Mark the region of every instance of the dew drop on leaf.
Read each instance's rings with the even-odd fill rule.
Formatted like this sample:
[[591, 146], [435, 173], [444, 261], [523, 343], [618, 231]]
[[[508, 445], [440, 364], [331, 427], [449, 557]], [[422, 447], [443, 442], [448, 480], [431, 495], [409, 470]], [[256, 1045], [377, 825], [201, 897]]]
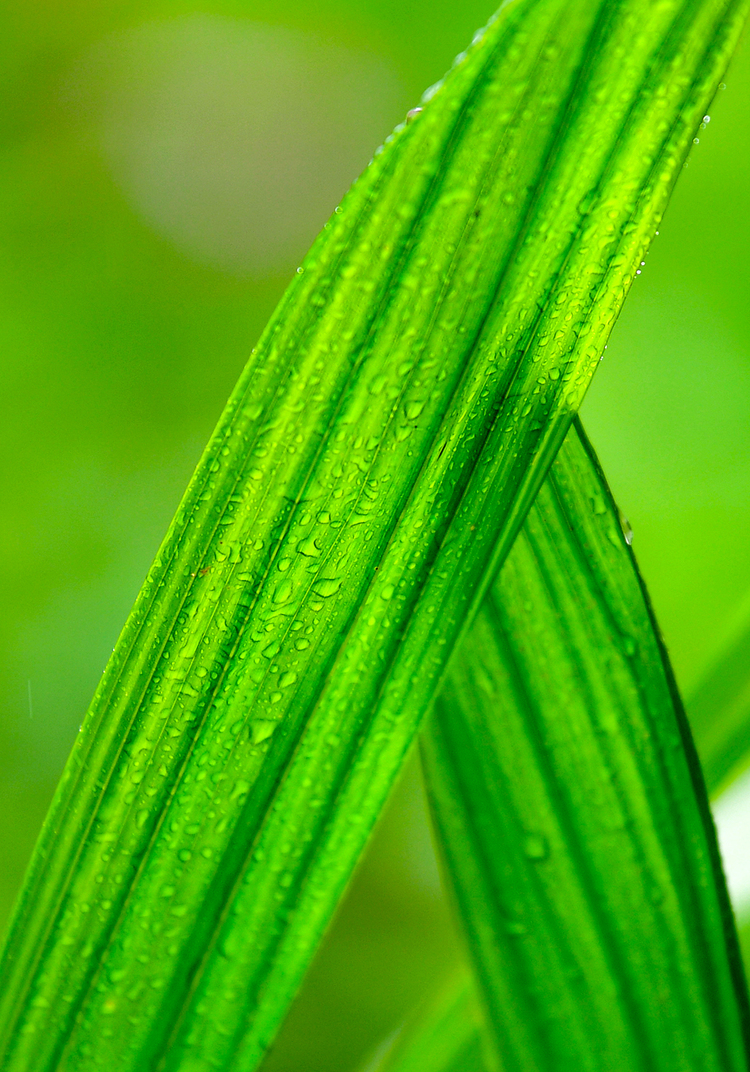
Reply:
[[504, 929], [507, 934], [512, 937], [519, 937], [524, 935], [528, 932], [526, 926], [518, 920], [506, 920], [504, 924]]
[[628, 546], [632, 545], [633, 537], [633, 530], [627, 518], [622, 511], [619, 511], [619, 520], [623, 535]]
[[313, 584], [312, 588], [313, 592], [322, 598], [327, 598], [339, 591], [342, 583], [340, 579], [334, 578], [320, 578]]
[[272, 597], [274, 604], [282, 605], [288, 602], [291, 598], [293, 590], [293, 586], [291, 580], [286, 579], [277, 586]]
[[[277, 723], [274, 721], [262, 719], [255, 719], [251, 724], [251, 737], [253, 744], [259, 744], [270, 738], [276, 729]], [[239, 786], [247, 783], [238, 783], [233, 796], [241, 795], [249, 789], [249, 786], [238, 792]]]
[[537, 861], [545, 859], [548, 855], [549, 851], [548, 844], [545, 838], [539, 834], [528, 834], [524, 840], [523, 848], [525, 856], [531, 860]]

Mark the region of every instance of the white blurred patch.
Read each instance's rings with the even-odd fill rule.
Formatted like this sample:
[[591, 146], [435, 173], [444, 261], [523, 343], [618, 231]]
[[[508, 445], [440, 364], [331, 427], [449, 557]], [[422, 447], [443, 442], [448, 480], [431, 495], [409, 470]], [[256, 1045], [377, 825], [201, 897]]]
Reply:
[[405, 92], [384, 60], [285, 28], [231, 18], [197, 15], [142, 26], [107, 39], [94, 50], [74, 74], [68, 96], [91, 131], [114, 176], [132, 206], [159, 232], [196, 261], [235, 273], [259, 277], [285, 272], [296, 265], [346, 190], [405, 111]]
[[743, 921], [750, 915], [750, 769], [724, 792], [713, 807], [713, 812], [718, 834], [719, 843], [730, 895], [736, 915]]

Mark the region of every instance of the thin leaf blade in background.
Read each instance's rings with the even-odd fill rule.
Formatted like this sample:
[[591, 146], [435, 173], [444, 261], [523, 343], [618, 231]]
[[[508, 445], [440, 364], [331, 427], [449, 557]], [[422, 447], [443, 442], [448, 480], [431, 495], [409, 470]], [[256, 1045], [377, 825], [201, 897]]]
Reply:
[[707, 783], [710, 792], [717, 793], [745, 770], [750, 759], [750, 627], [745, 627], [722, 651], [709, 671], [699, 682], [686, 701], [689, 716]]
[[170, 1068], [255, 1067], [279, 1024], [433, 693], [438, 676], [495, 564], [504, 556], [586, 389], [618, 309], [656, 226], [694, 130], [739, 33], [745, 3], [520, 2], [508, 5], [412, 123], [385, 147], [319, 240], [265, 333], [219, 425], [108, 667], [45, 827], [6, 947], [0, 1027], [7, 1069]]
[[571, 431], [515, 545], [454, 663], [422, 740], [428, 785], [503, 1068], [650, 1069], [747, 1068], [747, 995], [705, 791], [676, 689], [611, 497], [586, 443]]
[[360, 1072], [465, 1072], [479, 1072], [484, 1069], [494, 1069], [492, 1050], [485, 1045], [486, 1028], [475, 991], [474, 982], [468, 971], [453, 977], [441, 987], [432, 1000], [404, 1025], [377, 1061], [368, 1063]]

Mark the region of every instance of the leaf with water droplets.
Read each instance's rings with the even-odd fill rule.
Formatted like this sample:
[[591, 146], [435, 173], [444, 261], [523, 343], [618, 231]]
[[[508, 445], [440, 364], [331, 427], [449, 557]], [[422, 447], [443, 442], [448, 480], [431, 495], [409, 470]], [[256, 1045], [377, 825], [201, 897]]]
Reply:
[[[505, 1070], [571, 1067], [599, 1072], [614, 1068], [670, 1071], [679, 1052], [686, 1068], [746, 1069], [747, 996], [708, 803], [680, 702], [625, 533], [613, 545], [611, 531], [619, 531], [618, 514], [588, 445], [575, 429], [570, 432], [512, 550], [458, 653], [423, 738], [426, 773], [435, 815], [476, 966], [501, 1067]], [[419, 1072], [442, 1072], [439, 1063]]]
[[[295, 992], [468, 618], [512, 542], [580, 403], [624, 297], [656, 227], [691, 138], [740, 29], [746, 6], [729, 0], [517, 0], [506, 5], [410, 121], [395, 132], [335, 213], [275, 313], [228, 404], [121, 636], [75, 746], [37, 849], [5, 948], [0, 997], [0, 1039], [4, 1072], [256, 1069]], [[319, 557], [297, 551], [311, 536]], [[285, 672], [298, 675], [291, 686], [278, 686]], [[526, 926], [508, 904], [506, 919]], [[107, 841], [96, 840], [104, 814]]]

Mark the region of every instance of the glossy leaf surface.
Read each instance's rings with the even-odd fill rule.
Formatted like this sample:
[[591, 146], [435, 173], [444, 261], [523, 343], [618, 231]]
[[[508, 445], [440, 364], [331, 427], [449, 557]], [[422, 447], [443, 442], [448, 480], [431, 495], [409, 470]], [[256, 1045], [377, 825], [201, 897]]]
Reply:
[[619, 526], [617, 511], [585, 441], [571, 432], [449, 675], [422, 742], [435, 813], [504, 1069], [746, 1069], [747, 997], [705, 792], [686, 722], [631, 553]]
[[521, 0], [507, 5], [411, 122], [389, 141], [323, 232], [263, 336], [218, 426], [104, 675], [42, 835], [6, 946], [0, 1007], [0, 1051], [7, 1070], [254, 1068], [273, 1036], [353, 867], [464, 624], [510, 544], [584, 393], [745, 13], [743, 2]]

